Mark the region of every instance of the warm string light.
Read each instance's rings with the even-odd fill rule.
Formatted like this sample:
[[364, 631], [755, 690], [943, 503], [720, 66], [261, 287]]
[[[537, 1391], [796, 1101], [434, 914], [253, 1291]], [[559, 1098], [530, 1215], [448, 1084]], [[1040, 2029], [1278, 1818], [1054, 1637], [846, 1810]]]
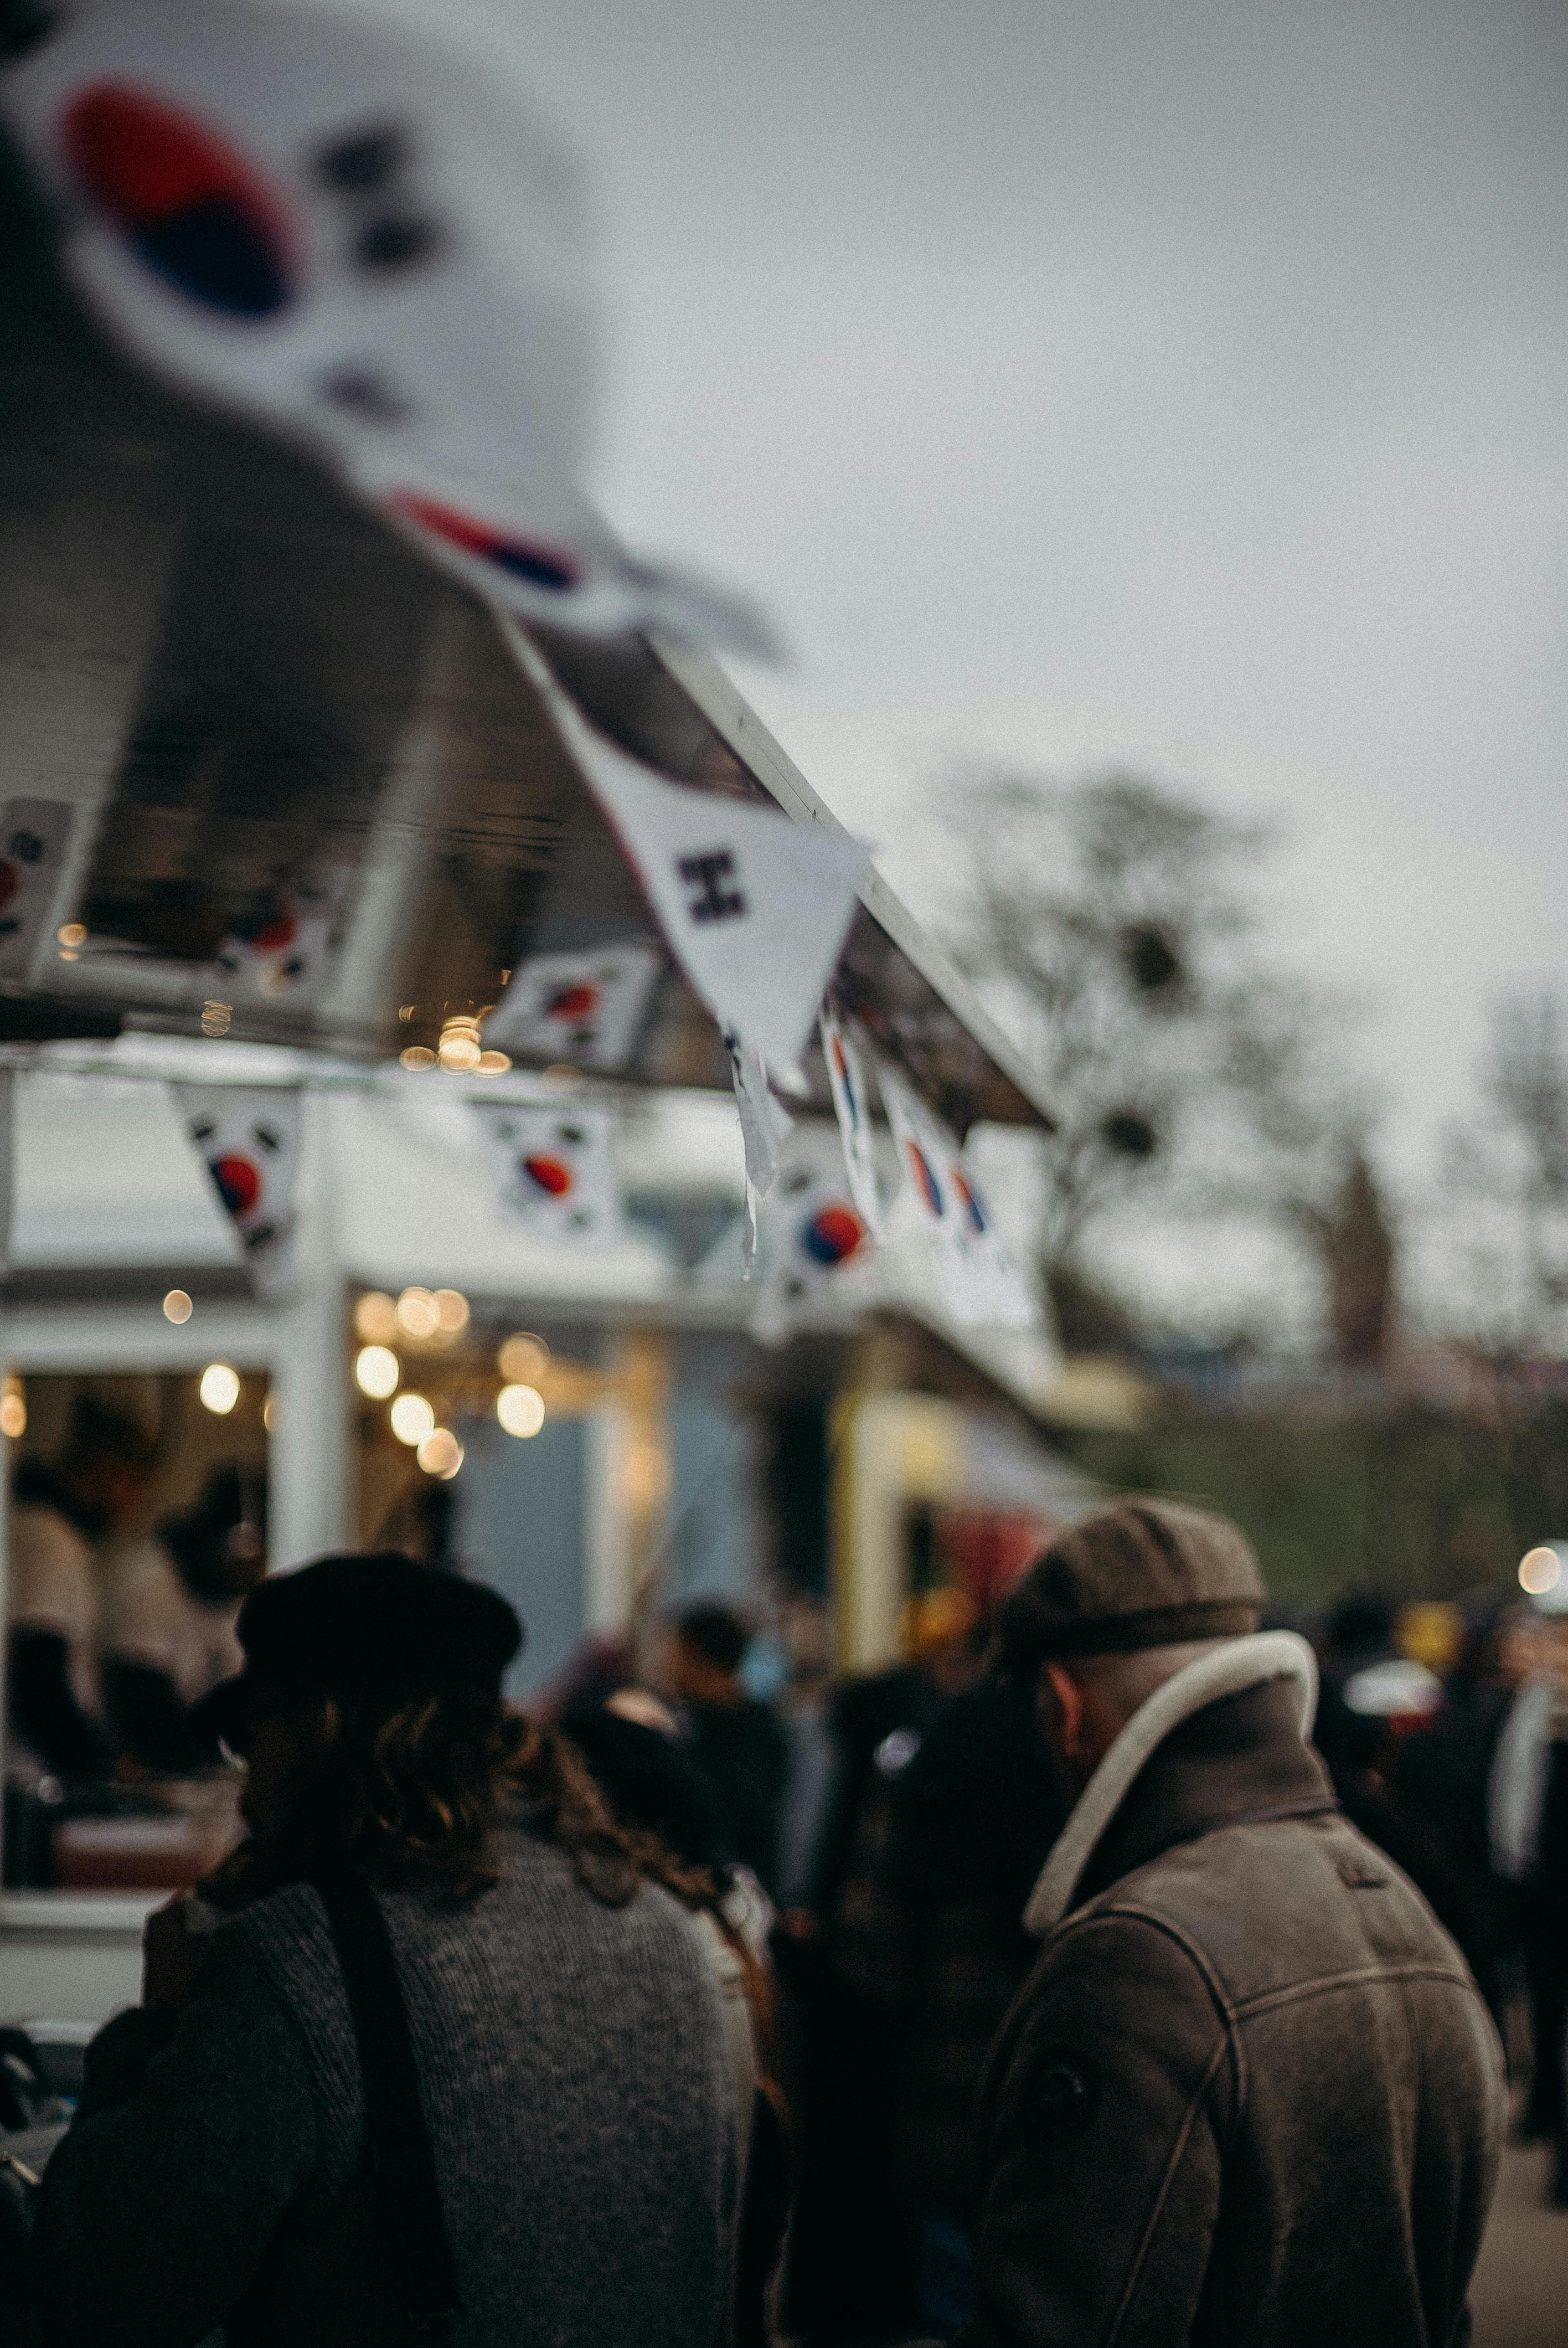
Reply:
[[162, 1311], [165, 1317], [173, 1325], [182, 1325], [191, 1319], [194, 1308], [192, 1300], [189, 1293], [181, 1289], [176, 1288], [169, 1291], [162, 1300]]
[[378, 1344], [363, 1347], [355, 1358], [354, 1374], [356, 1384], [364, 1395], [374, 1400], [386, 1400], [395, 1392], [401, 1381], [401, 1365], [396, 1354], [388, 1347]]
[[440, 1310], [433, 1292], [421, 1286], [409, 1286], [401, 1292], [396, 1302], [395, 1313], [398, 1326], [404, 1335], [414, 1340], [426, 1340], [435, 1336], [440, 1326]]
[[21, 1379], [15, 1374], [6, 1374], [0, 1386], [0, 1435], [13, 1440], [19, 1439], [26, 1431], [27, 1417], [25, 1392]]
[[229, 1364], [214, 1361], [201, 1371], [199, 1387], [200, 1399], [204, 1408], [218, 1416], [227, 1416], [234, 1409], [240, 1398], [241, 1387], [239, 1375]]
[[[477, 1014], [452, 1014], [444, 1021], [436, 1045], [409, 1045], [399, 1055], [400, 1065], [407, 1071], [418, 1073], [437, 1066], [448, 1073], [492, 1078], [507, 1074], [513, 1066], [509, 1056], [501, 1050], [483, 1046], [480, 1024], [487, 1011]], [[415, 1006], [406, 1005], [399, 1007], [399, 1021], [405, 1023], [414, 1016]]]
[[418, 1446], [415, 1454], [417, 1464], [426, 1474], [448, 1481], [456, 1475], [463, 1465], [465, 1455], [463, 1446], [451, 1429], [436, 1426]]
[[477, 1067], [482, 1056], [478, 1018], [466, 1015], [449, 1017], [442, 1027], [436, 1056], [442, 1068], [451, 1073], [470, 1073]]
[[360, 1296], [354, 1309], [354, 1325], [356, 1334], [363, 1343], [390, 1345], [395, 1343], [400, 1334], [395, 1303], [392, 1297], [381, 1292], [370, 1291]]
[[499, 1349], [497, 1358], [499, 1371], [506, 1383], [542, 1388], [548, 1371], [551, 1350], [543, 1339], [531, 1333], [518, 1332], [507, 1337]]
[[497, 1398], [496, 1416], [504, 1431], [514, 1437], [527, 1439], [538, 1435], [545, 1424], [546, 1407], [542, 1395], [532, 1385], [515, 1383], [503, 1385]]
[[449, 1287], [434, 1290], [413, 1284], [402, 1292], [395, 1303], [376, 1292], [373, 1305], [371, 1296], [362, 1298], [355, 1316], [357, 1332], [369, 1342], [387, 1344], [401, 1340], [419, 1344], [446, 1345], [459, 1337], [469, 1323], [469, 1303], [462, 1292]]
[[389, 1421], [393, 1433], [398, 1441], [411, 1447], [416, 1447], [435, 1431], [436, 1422], [434, 1407], [425, 1396], [411, 1390], [399, 1394], [390, 1406]]
[[1562, 1558], [1554, 1546], [1545, 1544], [1531, 1549], [1522, 1560], [1518, 1569], [1518, 1581], [1522, 1590], [1531, 1596], [1542, 1597], [1554, 1591], [1562, 1580], [1563, 1569]]

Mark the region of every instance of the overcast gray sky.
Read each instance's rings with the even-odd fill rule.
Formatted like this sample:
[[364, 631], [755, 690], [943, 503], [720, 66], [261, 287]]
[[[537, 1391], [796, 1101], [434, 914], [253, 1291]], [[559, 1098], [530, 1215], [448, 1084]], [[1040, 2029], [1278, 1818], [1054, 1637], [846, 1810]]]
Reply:
[[1061, 771], [1125, 760], [1287, 823], [1276, 898], [1280, 952], [1371, 998], [1368, 1053], [1389, 1092], [1389, 1158], [1412, 1177], [1429, 1165], [1435, 1128], [1467, 1099], [1489, 994], [1568, 973], [1565, 605], [1568, 602], [1568, 9], [1531, 0], [1245, 6], [994, 0], [466, 0], [521, 60], [535, 92], [584, 152], [599, 192], [613, 333], [595, 492], [630, 541], [723, 572], [765, 598], [795, 651], [788, 669], [737, 673], [749, 695], [842, 817], [881, 843], [885, 869], [920, 910], [934, 907], [942, 876], [919, 816], [923, 788], [951, 758], [992, 755]]

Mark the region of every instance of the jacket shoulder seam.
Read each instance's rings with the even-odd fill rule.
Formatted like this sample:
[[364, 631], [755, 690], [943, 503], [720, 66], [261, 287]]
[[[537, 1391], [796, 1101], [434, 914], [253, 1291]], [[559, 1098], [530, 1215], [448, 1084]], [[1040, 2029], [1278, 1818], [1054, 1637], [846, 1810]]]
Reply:
[[1315, 1976], [1239, 2001], [1233, 2011], [1237, 2021], [1302, 2000], [1346, 1988], [1380, 1984], [1398, 1985], [1419, 1980], [1440, 1982], [1472, 1996], [1480, 1996], [1472, 1981], [1451, 1967], [1433, 1962], [1410, 1961], [1402, 1962], [1364, 1964]]

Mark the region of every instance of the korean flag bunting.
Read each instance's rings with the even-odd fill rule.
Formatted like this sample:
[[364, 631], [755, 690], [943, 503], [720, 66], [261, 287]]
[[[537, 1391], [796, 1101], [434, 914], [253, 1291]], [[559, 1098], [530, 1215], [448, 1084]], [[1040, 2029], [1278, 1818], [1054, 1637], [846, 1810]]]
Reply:
[[719, 1023], [757, 1051], [773, 1075], [789, 1080], [856, 911], [856, 890], [869, 861], [863, 848], [842, 835], [796, 825], [779, 810], [670, 782], [610, 743], [583, 719], [525, 635], [508, 631], [519, 660], [545, 701], [566, 747], [613, 824], [688, 980]]
[[874, 1240], [881, 1239], [881, 1212], [866, 1065], [855, 1038], [841, 1022], [830, 1002], [824, 1006], [819, 1022], [819, 1034], [844, 1151], [846, 1176], [854, 1206]]
[[944, 1304], [956, 1324], [1025, 1328], [1034, 1325], [1039, 1313], [1022, 1275], [1001, 1240], [989, 1208], [950, 1130], [906, 1082], [883, 1063], [878, 1066], [878, 1081], [893, 1132], [903, 1189], [927, 1234]]
[[776, 1181], [764, 1209], [764, 1276], [753, 1329], [761, 1343], [774, 1344], [783, 1342], [835, 1292], [843, 1295], [874, 1258], [876, 1243], [869, 1227], [852, 1199], [835, 1149], [827, 1159], [810, 1146], [815, 1137], [804, 1128], [784, 1148]]
[[968, 1161], [960, 1155], [950, 1160], [948, 1171], [959, 1215], [961, 1251], [979, 1297], [978, 1318], [988, 1325], [1018, 1330], [1030, 1330], [1039, 1325], [1040, 1307], [1022, 1270], [999, 1233], [990, 1203]]
[[256, 1285], [267, 1294], [287, 1287], [292, 1272], [294, 1197], [301, 1148], [301, 1102], [297, 1089], [179, 1084], [172, 1087], [191, 1141], [203, 1157], [214, 1186], [241, 1238]]
[[620, 1220], [611, 1148], [612, 1120], [606, 1111], [592, 1108], [572, 1110], [486, 1103], [471, 1105], [483, 1131], [504, 1213], [544, 1239], [574, 1246], [599, 1246], [620, 1236]]
[[0, 814], [0, 979], [25, 979], [40, 942], [48, 933], [71, 830], [73, 808], [63, 801], [18, 797], [6, 803]]
[[575, 161], [498, 57], [481, 61], [436, 28], [397, 27], [344, 10], [245, 0], [81, 0], [81, 5], [24, 8], [32, 37], [0, 62], [0, 109], [62, 223], [66, 266], [107, 330], [151, 371], [312, 450], [432, 560], [504, 609], [594, 634], [651, 627], [765, 653], [772, 640], [757, 613], [726, 593], [631, 561], [581, 490], [600, 372], [600, 308], [587, 193]]
[[290, 1000], [304, 1004], [315, 995], [326, 969], [331, 914], [287, 897], [244, 934], [227, 938], [215, 959], [211, 983], [224, 990], [231, 1004], [278, 1006]]
[[630, 1058], [663, 963], [661, 954], [650, 944], [628, 943], [584, 953], [545, 954], [532, 957], [515, 969], [502, 998], [486, 1025], [486, 1040], [521, 1058], [570, 1064], [604, 1073], [622, 1069]]
[[0, 1069], [0, 1270], [8, 1270], [11, 1264], [14, 1226], [16, 1086], [15, 1071]]

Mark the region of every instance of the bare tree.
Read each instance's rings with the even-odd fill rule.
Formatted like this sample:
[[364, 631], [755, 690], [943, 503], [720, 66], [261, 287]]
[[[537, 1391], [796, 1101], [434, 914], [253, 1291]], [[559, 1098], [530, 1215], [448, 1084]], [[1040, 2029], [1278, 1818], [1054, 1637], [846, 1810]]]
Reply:
[[1492, 1006], [1479, 1076], [1483, 1111], [1479, 1121], [1450, 1130], [1445, 1177], [1450, 1196], [1490, 1211], [1494, 1239], [1481, 1259], [1490, 1264], [1486, 1295], [1474, 1299], [1476, 1316], [1495, 1341], [1539, 1347], [1568, 1337], [1568, 1027], [1560, 1000], [1549, 991], [1504, 998]]
[[[1265, 826], [1234, 821], [1186, 796], [1131, 774], [1118, 773], [1066, 783], [1020, 774], [963, 778], [954, 830], [966, 871], [953, 930], [957, 953], [1032, 1053], [1061, 1124], [1045, 1154], [1041, 1252], [1048, 1277], [1064, 1299], [1085, 1282], [1084, 1242], [1095, 1228], [1133, 1200], [1187, 1217], [1264, 1219], [1309, 1241], [1333, 1286], [1343, 1186], [1358, 1163], [1370, 1183], [1360, 1142], [1369, 1118], [1342, 1048], [1350, 1012], [1269, 961], [1258, 907], [1259, 867], [1272, 837]], [[1390, 1250], [1380, 1311], [1386, 1319], [1393, 1268]]]

